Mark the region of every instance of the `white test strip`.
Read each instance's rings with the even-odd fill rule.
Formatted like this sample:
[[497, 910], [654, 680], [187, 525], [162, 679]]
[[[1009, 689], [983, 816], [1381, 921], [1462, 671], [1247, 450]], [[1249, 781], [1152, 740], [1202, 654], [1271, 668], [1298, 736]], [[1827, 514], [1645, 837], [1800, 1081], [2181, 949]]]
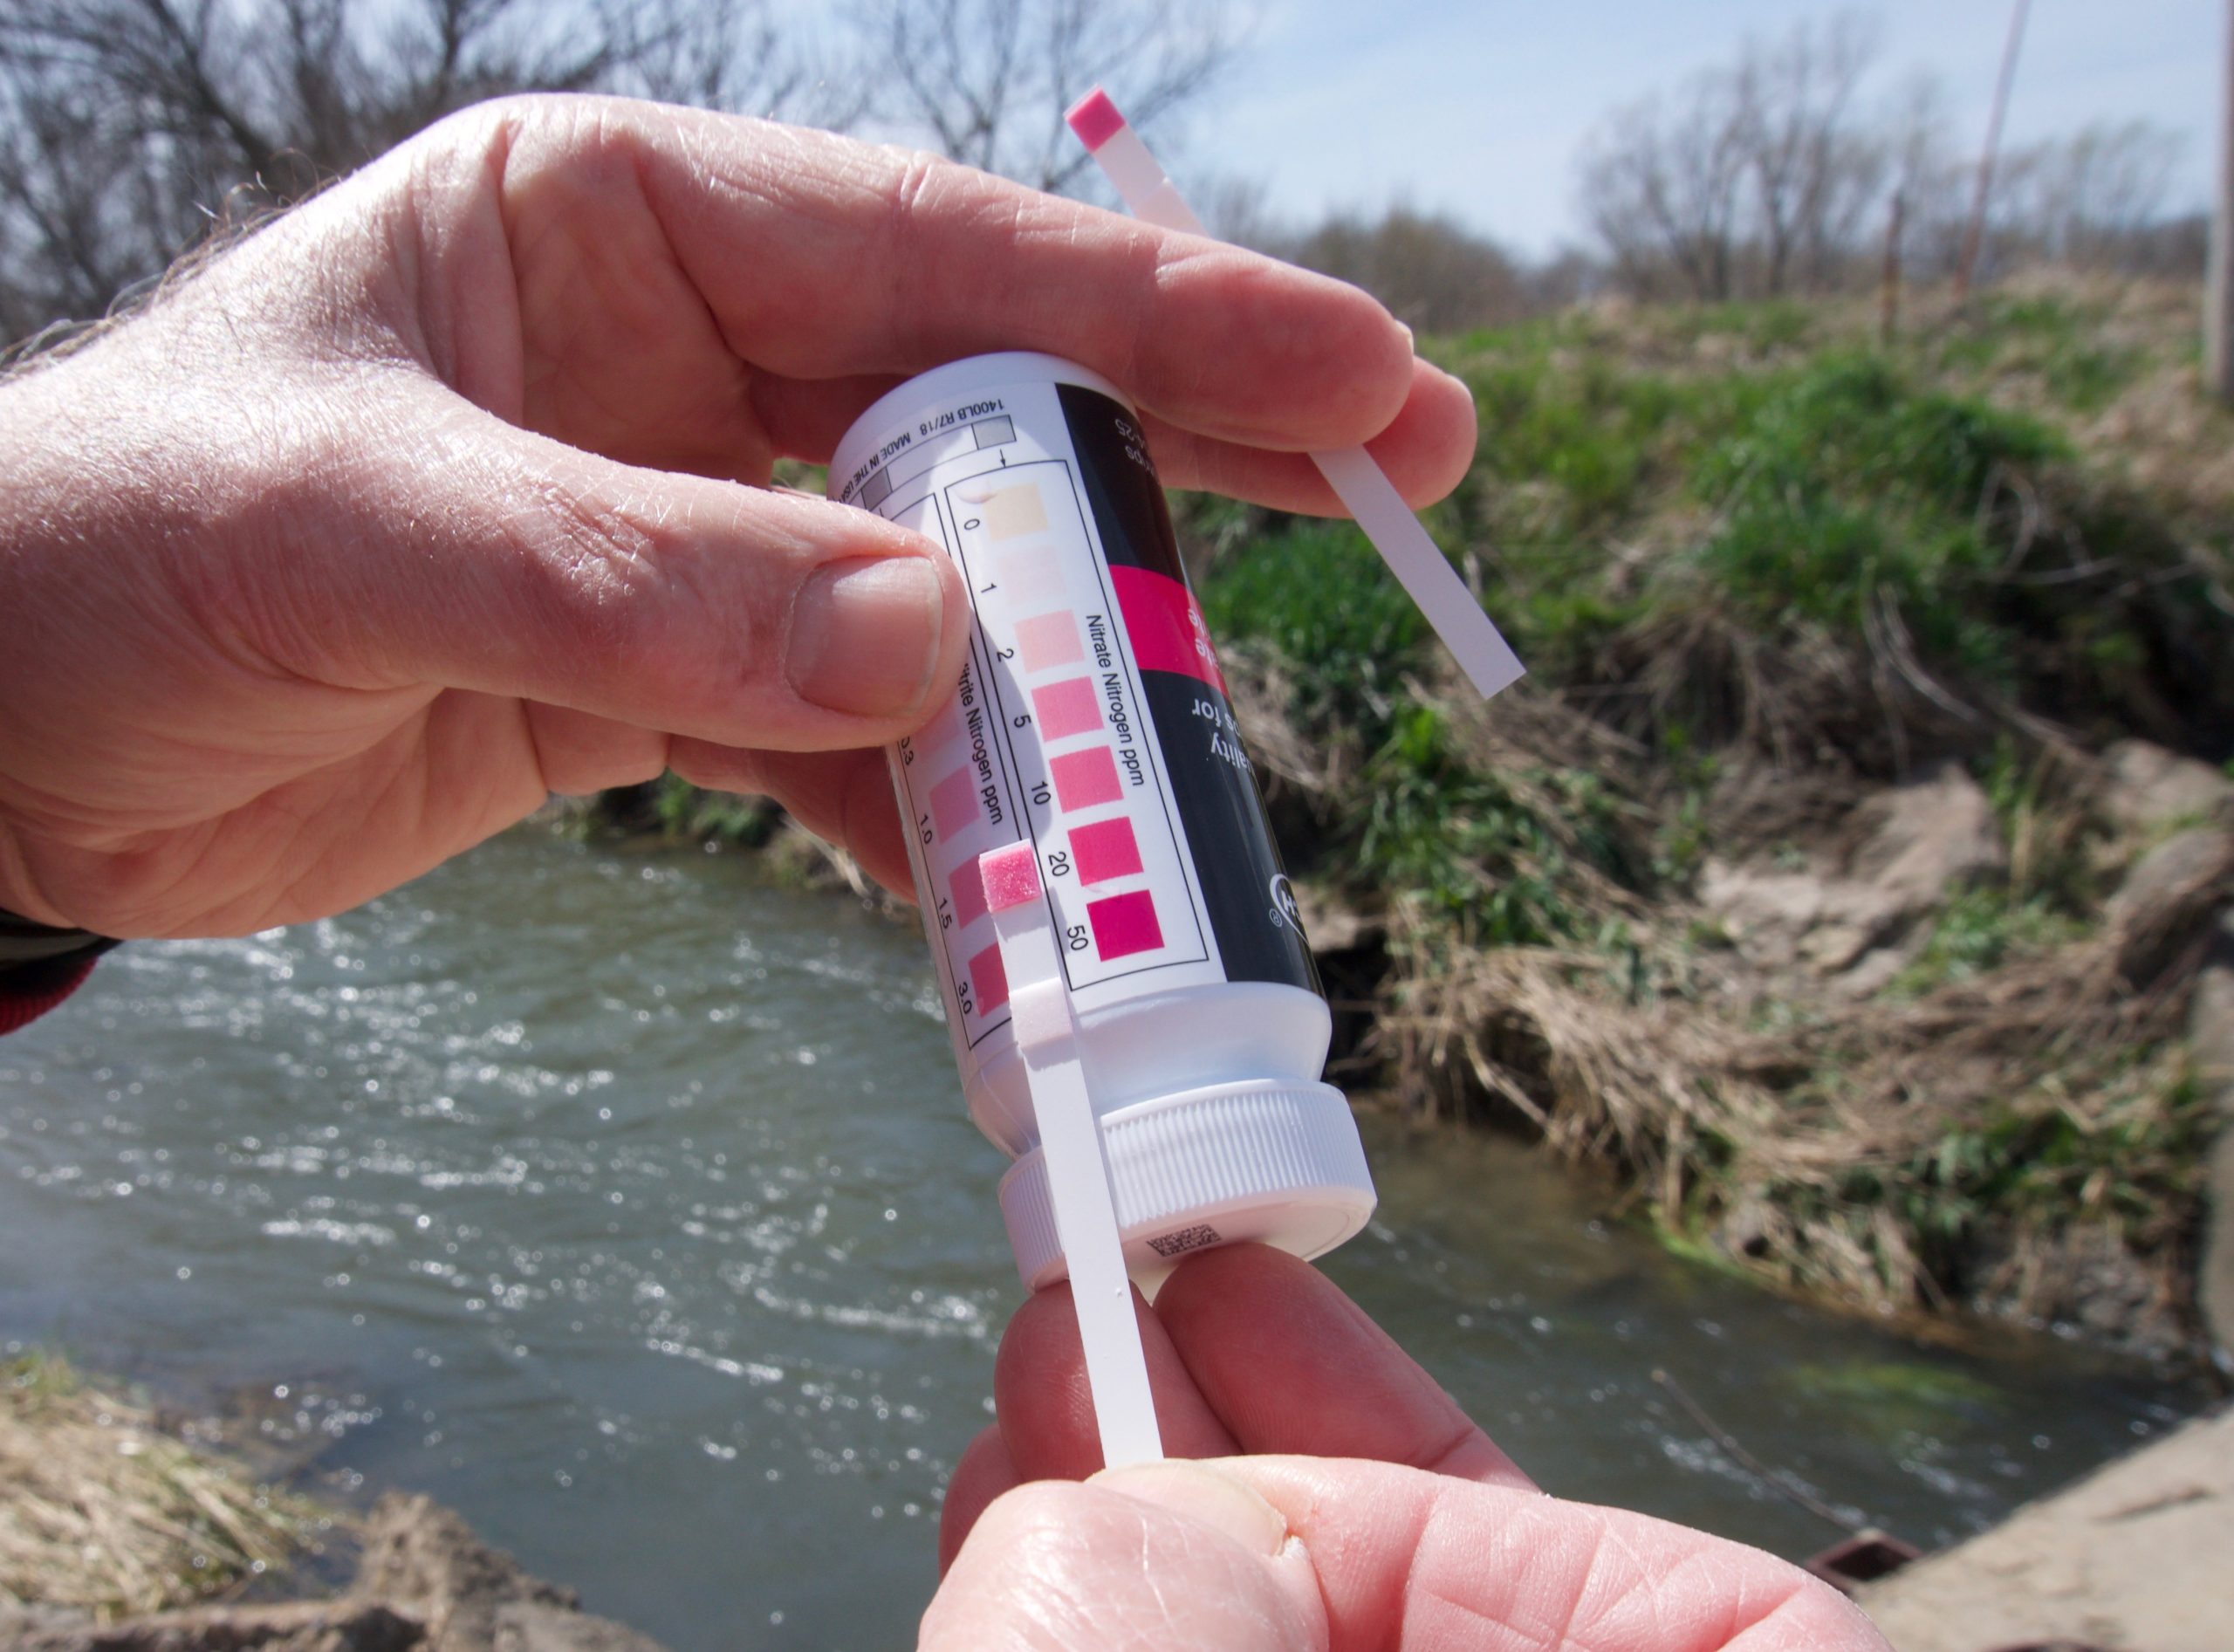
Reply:
[[981, 855], [977, 864], [997, 936], [1013, 1033], [1026, 1066], [1057, 1231], [1066, 1261], [1105, 1467], [1162, 1460], [1163, 1454], [1105, 1156], [1053, 928], [1040, 882], [1034, 844], [1024, 840]]
[[[1486, 699], [1525, 675], [1525, 668], [1383, 472], [1363, 447], [1311, 454], [1323, 476], [1441, 638], [1468, 679]], [[1067, 120], [1134, 216], [1162, 227], [1195, 234], [1207, 233], [1158, 163], [1099, 86], [1068, 112]]]

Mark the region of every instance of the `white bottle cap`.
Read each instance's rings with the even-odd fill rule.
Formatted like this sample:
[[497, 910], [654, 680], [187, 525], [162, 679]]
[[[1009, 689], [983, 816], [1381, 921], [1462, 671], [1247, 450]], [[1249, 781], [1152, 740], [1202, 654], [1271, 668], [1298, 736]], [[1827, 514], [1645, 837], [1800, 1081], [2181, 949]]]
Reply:
[[[1267, 1080], [1211, 1086], [1134, 1103], [1101, 1118], [1102, 1140], [1128, 1272], [1147, 1289], [1195, 1250], [1238, 1239], [1265, 1243], [1309, 1259], [1335, 1247], [1361, 1230], [1374, 1207], [1375, 1195], [1354, 1119], [1342, 1092], [1327, 1084]], [[1018, 1159], [1001, 1180], [999, 1197], [1020, 1276], [1027, 1289], [1037, 1290], [1066, 1277], [1041, 1151], [1037, 1147]]]

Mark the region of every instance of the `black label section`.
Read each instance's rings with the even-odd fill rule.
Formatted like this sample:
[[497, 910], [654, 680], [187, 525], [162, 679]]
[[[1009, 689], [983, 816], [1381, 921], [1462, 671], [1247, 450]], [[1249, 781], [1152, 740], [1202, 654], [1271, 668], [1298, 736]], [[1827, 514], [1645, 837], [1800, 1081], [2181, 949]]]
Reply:
[[[1219, 689], [1196, 675], [1142, 668], [1140, 682], [1227, 979], [1287, 984], [1322, 991], [1230, 704]], [[1058, 386], [1079, 465], [1080, 482], [1107, 560], [1114, 568], [1141, 568], [1185, 585], [1185, 577], [1166, 505], [1138, 430], [1124, 408], [1106, 396], [1074, 385]]]
[[1066, 383], [1056, 387], [1079, 462], [1080, 478], [1108, 563], [1114, 567], [1141, 567], [1184, 583], [1185, 574], [1162, 492], [1137, 426], [1124, 407], [1097, 392]]
[[1228, 980], [1271, 982], [1322, 991], [1290, 888], [1272, 841], [1263, 805], [1230, 705], [1223, 696], [1190, 675], [1149, 670], [1141, 672], [1143, 689], [1179, 817], [1192, 853], [1207, 912]]

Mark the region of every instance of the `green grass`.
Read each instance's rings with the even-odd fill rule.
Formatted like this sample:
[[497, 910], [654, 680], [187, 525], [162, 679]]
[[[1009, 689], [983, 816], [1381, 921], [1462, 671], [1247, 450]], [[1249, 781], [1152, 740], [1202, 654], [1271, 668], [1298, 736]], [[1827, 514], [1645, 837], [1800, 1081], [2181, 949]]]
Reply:
[[668, 837], [696, 841], [716, 841], [748, 848], [761, 848], [770, 840], [781, 819], [780, 812], [765, 800], [701, 790], [669, 772], [660, 778], [653, 799], [653, 814], [661, 832]]
[[2033, 956], [2079, 938], [2088, 927], [2065, 911], [2049, 895], [2019, 896], [2003, 886], [1978, 886], [1956, 893], [1936, 914], [1923, 949], [1890, 983], [1888, 990], [1901, 996], [1917, 997], [1940, 985], [1975, 979], [2014, 959]]
[[1770, 635], [1801, 620], [1839, 632], [1860, 633], [1872, 603], [1896, 603], [1928, 655], [2004, 678], [2017, 649], [1977, 588], [2007, 553], [1978, 506], [1997, 470], [2023, 471], [2066, 456], [2064, 446], [2036, 422], [1912, 385], [1881, 358], [1833, 355], [1779, 381], [1721, 438], [1707, 445], [1691, 466], [1689, 490], [1714, 514], [1717, 528], [1693, 553], [1694, 565], [1748, 628]]
[[[1430, 705], [1406, 705], [1393, 721], [1389, 737], [1365, 769], [1345, 824], [1354, 836], [1356, 874], [1370, 884], [1415, 895], [1469, 945], [1535, 945], [1586, 937], [1598, 920], [1566, 875], [1573, 853], [1544, 812], [1523, 803], [1504, 779], [1473, 770], [1452, 753], [1444, 715]], [[1555, 799], [1558, 817], [1569, 825], [1582, 858], [1615, 874], [1629, 871], [1610, 795], [1594, 778], [1573, 770], [1548, 770], [1526, 776], [1538, 793]]]
[[1369, 724], [1377, 734], [1402, 678], [1419, 661], [1429, 628], [1418, 610], [1353, 524], [1296, 521], [1217, 562], [1201, 583], [1200, 597], [1213, 637], [1267, 648], [1299, 669], [1299, 710], [1314, 720], [1329, 716]]

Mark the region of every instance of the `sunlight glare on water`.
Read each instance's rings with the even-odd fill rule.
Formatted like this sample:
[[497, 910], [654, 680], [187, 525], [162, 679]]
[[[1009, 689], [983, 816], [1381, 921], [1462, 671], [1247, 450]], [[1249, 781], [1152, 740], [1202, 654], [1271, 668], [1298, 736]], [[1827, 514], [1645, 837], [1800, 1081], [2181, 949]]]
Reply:
[[[902, 1643], [933, 1587], [935, 1517], [944, 1477], [988, 1414], [993, 1354], [1018, 1287], [994, 1202], [1001, 1157], [968, 1125], [921, 937], [841, 898], [769, 889], [728, 855], [622, 853], [519, 832], [351, 915], [244, 940], [125, 947], [66, 1009], [0, 1044], [0, 1345], [48, 1341], [193, 1402], [239, 1408], [343, 1496], [404, 1486], [445, 1500], [531, 1568], [678, 1649]], [[1441, 1136], [1422, 1146], [1383, 1122], [1367, 1129], [1384, 1202], [1376, 1224], [1327, 1266], [1551, 1490], [1634, 1505], [1799, 1555], [1836, 1537], [1725, 1452], [1650, 1381], [1665, 1366], [1762, 1459], [1825, 1499], [1930, 1545], [1962, 1534], [2194, 1406], [2196, 1396], [2040, 1336], [1964, 1355], [1925, 1352], [1677, 1265], [1537, 1155], [1490, 1138]]]

